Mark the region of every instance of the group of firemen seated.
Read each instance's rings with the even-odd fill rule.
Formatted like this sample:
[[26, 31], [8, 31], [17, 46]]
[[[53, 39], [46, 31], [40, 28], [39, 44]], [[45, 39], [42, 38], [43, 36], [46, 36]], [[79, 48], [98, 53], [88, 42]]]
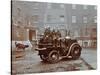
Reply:
[[[61, 45], [61, 34], [59, 30], [55, 31], [54, 29], [52, 30], [51, 31], [49, 26], [47, 29], [46, 27], [44, 34], [44, 38], [46, 42], [52, 42], [54, 48], [55, 47], [60, 47]], [[70, 39], [70, 37], [68, 36], [66, 36], [65, 39]]]

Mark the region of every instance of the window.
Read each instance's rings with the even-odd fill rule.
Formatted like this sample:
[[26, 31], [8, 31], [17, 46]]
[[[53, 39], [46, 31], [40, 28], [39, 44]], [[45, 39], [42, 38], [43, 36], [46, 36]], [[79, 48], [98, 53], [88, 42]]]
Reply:
[[64, 4], [60, 4], [60, 7], [63, 8], [64, 8]]
[[37, 7], [32, 8], [35, 9], [35, 10], [40, 8]]
[[52, 18], [51, 15], [47, 15], [47, 20], [48, 22], [51, 21]]
[[28, 23], [29, 27], [31, 24], [30, 20]]
[[39, 4], [39, 3], [35, 2], [33, 5], [33, 9], [40, 9], [38, 8]]
[[95, 47], [97, 46], [97, 42], [95, 40], [93, 43], [94, 48]]
[[95, 32], [96, 32], [96, 28], [93, 28], [92, 31]]
[[53, 4], [49, 3], [47, 5], [48, 8], [51, 8], [51, 5]]
[[33, 22], [37, 22], [39, 18], [39, 16], [37, 15], [36, 15], [32, 16], [32, 18]]
[[59, 9], [60, 7], [60, 5], [56, 3], [53, 3], [52, 6], [53, 9]]
[[97, 16], [94, 16], [94, 23], [97, 23]]
[[22, 25], [22, 22], [21, 21], [17, 21], [18, 26], [19, 25]]
[[76, 9], [76, 5], [74, 4], [72, 4], [72, 9]]
[[87, 27], [86, 26], [84, 36], [89, 36], [89, 32]]
[[83, 9], [88, 9], [88, 7], [89, 6], [85, 5], [84, 4]]
[[36, 2], [35, 1], [34, 6], [38, 6], [40, 4]]
[[88, 42], [84, 42], [84, 47], [88, 47]]
[[72, 16], [72, 23], [76, 23], [76, 16]]
[[16, 32], [16, 36], [19, 37], [20, 37], [20, 34], [17, 30]]
[[87, 17], [83, 17], [83, 23], [87, 23]]
[[97, 6], [94, 6], [94, 9], [97, 10]]
[[64, 15], [61, 15], [60, 17], [60, 21], [64, 22]]

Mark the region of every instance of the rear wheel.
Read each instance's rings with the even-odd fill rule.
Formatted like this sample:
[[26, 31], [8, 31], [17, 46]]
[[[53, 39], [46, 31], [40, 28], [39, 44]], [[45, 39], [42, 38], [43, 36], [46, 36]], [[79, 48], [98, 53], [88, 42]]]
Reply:
[[78, 59], [80, 57], [81, 53], [81, 49], [80, 45], [76, 44], [72, 46], [71, 53], [72, 59]]
[[54, 50], [50, 52], [48, 56], [48, 62], [53, 63], [55, 63], [59, 61], [59, 53], [56, 51]]

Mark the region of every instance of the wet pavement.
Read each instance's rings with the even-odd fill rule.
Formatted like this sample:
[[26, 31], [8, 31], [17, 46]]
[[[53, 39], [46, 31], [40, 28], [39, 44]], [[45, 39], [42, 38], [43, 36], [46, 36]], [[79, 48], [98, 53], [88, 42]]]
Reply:
[[[12, 71], [13, 75], [17, 74], [21, 74], [34, 73], [38, 73], [53, 72], [61, 72], [65, 71], [63, 72], [68, 71], [76, 71], [83, 70], [87, 70], [96, 69], [94, 68], [90, 65], [90, 64], [85, 61], [85, 59], [88, 57], [85, 57], [85, 54], [89, 55], [88, 54], [88, 52], [87, 54], [85, 50], [86, 50], [85, 48], [83, 52], [82, 50], [82, 54], [80, 58], [76, 60], [68, 59], [64, 59], [59, 61], [58, 63], [52, 64], [45, 62], [42, 61], [38, 55], [38, 53], [34, 51], [28, 50], [25, 51], [23, 56], [19, 57], [15, 59], [15, 58], [12, 59]], [[93, 61], [89, 61], [91, 62], [95, 61], [94, 59]], [[14, 56], [14, 55], [12, 56], [13, 58]], [[91, 58], [90, 60], [92, 60]]]
[[97, 69], [97, 49], [88, 49], [84, 48], [83, 50], [82, 48], [82, 52], [81, 56], [83, 59], [85, 61], [91, 66], [95, 69]]

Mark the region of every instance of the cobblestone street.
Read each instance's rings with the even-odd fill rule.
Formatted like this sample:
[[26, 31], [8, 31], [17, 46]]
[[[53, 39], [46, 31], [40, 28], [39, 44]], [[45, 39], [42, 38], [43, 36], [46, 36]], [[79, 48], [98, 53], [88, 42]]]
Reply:
[[[96, 67], [92, 66], [91, 63], [95, 63], [96, 66], [96, 50], [90, 50], [87, 51], [86, 49], [83, 49], [81, 57], [77, 60], [67, 59], [60, 60], [59, 62], [54, 64], [50, 64], [46, 62], [43, 62], [38, 55], [38, 53], [34, 51], [28, 50], [26, 50], [24, 56], [23, 56], [19, 58], [15, 58], [17, 59], [13, 58], [12, 61], [12, 73], [15, 74], [15, 73], [18, 74], [34, 73], [38, 73], [53, 72], [59, 72], [68, 71], [72, 71], [87, 70], [96, 69]], [[92, 53], [91, 51], [92, 51], [94, 52]], [[14, 56], [15, 55], [11, 56], [14, 57]], [[92, 55], [93, 57], [93, 58], [91, 57]], [[89, 56], [88, 58], [86, 57]], [[89, 64], [88, 62], [89, 60]], [[90, 59], [91, 58], [93, 59]]]

